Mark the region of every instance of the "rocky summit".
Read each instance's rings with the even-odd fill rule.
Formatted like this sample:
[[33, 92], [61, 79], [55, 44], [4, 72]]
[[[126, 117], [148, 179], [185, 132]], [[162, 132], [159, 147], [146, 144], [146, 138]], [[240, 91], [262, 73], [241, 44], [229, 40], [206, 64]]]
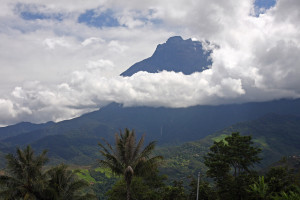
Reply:
[[156, 73], [164, 70], [167, 71], [181, 72], [187, 75], [196, 72], [200, 72], [208, 68], [212, 64], [210, 58], [211, 51], [208, 51], [203, 48], [203, 44], [199, 41], [194, 41], [191, 39], [184, 40], [179, 36], [175, 36], [170, 38], [164, 43], [158, 45], [155, 51], [152, 56], [133, 65], [128, 69], [121, 74], [121, 76], [130, 76], [140, 71], [145, 71], [151, 73]]

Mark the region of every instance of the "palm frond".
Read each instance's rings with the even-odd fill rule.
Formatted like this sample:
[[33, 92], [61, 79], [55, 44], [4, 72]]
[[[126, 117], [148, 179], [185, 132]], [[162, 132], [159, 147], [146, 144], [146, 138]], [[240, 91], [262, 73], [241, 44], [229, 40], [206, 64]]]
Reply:
[[134, 158], [138, 157], [138, 156], [142, 149], [142, 147], [144, 143], [145, 138], [145, 134], [143, 134], [136, 147], [135, 148], [135, 152], [134, 150], [133, 156]]
[[133, 160], [134, 159], [133, 155], [136, 147], [135, 146], [135, 142], [136, 138], [135, 137], [135, 133], [133, 129], [129, 134], [126, 141], [124, 142], [125, 144], [125, 150], [124, 154], [125, 153], [124, 157], [126, 162], [126, 165], [130, 165], [130, 164]]
[[[121, 129], [119, 134], [115, 134], [115, 145], [113, 149], [110, 145], [110, 152], [103, 144], [98, 144], [101, 148], [100, 152], [104, 158], [98, 162], [99, 164], [104, 167], [110, 168], [113, 173], [117, 175], [123, 175], [126, 182], [128, 195], [130, 194], [130, 184], [133, 176], [138, 175], [144, 175], [156, 170], [158, 166], [161, 162], [162, 158], [161, 156], [157, 156], [151, 157], [151, 154], [155, 147], [156, 142], [150, 142], [143, 150], [144, 139], [145, 141], [145, 135], [142, 136], [140, 140], [136, 144], [136, 136], [134, 130], [130, 131], [127, 127], [122, 134]], [[108, 146], [110, 144], [105, 144]]]
[[150, 173], [151, 173], [156, 170], [158, 166], [162, 163], [163, 157], [161, 156], [155, 156], [148, 159], [142, 159], [138, 162], [136, 164], [135, 170], [135, 174], [138, 176], [144, 176]]
[[156, 141], [153, 141], [149, 143], [143, 150], [140, 154], [139, 153], [138, 159], [143, 158], [143, 157], [148, 158], [151, 154], [155, 147], [156, 143]]

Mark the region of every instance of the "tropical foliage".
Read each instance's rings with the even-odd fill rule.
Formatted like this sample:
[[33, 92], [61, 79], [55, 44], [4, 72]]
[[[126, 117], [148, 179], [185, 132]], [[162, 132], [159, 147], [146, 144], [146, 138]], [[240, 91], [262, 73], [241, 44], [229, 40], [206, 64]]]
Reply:
[[30, 146], [28, 146], [23, 150], [17, 148], [17, 155], [9, 154], [6, 156], [7, 164], [7, 170], [5, 174], [0, 176], [0, 184], [4, 189], [0, 192], [0, 197], [4, 199], [29, 199], [27, 200], [36, 199], [42, 199], [43, 191], [47, 187], [46, 174], [42, 170], [42, 168], [47, 161], [46, 152], [45, 150], [39, 155], [35, 157], [34, 152]]
[[46, 155], [47, 151], [43, 151], [40, 155], [35, 155], [31, 147], [27, 146], [24, 150], [17, 148], [17, 155], [9, 154], [6, 156], [7, 162], [7, 166], [4, 175], [0, 175], [0, 184], [2, 189], [0, 191], [0, 198], [7, 200], [16, 200], [20, 199], [29, 200], [64, 200], [95, 199], [94, 195], [88, 194], [82, 191], [89, 185], [82, 180], [78, 180], [72, 171], [68, 170], [66, 165], [60, 165], [52, 168], [47, 171], [44, 170], [44, 166], [48, 159]]
[[[164, 191], [166, 187], [164, 181], [166, 177], [162, 175], [159, 175], [157, 170], [157, 172], [153, 172], [148, 175], [144, 177], [133, 177], [131, 185], [131, 189], [132, 193], [131, 197], [132, 199], [147, 200], [164, 200]], [[107, 193], [108, 199], [111, 200], [126, 200], [126, 183], [124, 179], [120, 179]]]
[[162, 158], [161, 156], [152, 156], [152, 152], [155, 147], [155, 142], [150, 142], [144, 149], [143, 147], [145, 136], [143, 135], [140, 140], [136, 143], [136, 136], [134, 130], [125, 129], [123, 134], [120, 130], [120, 133], [115, 135], [115, 147], [113, 148], [109, 143], [104, 140], [105, 144], [99, 143], [101, 149], [100, 151], [103, 157], [100, 161], [100, 165], [110, 168], [115, 175], [122, 175], [126, 183], [127, 192], [127, 200], [130, 200], [130, 188], [132, 180], [134, 176], [144, 176], [156, 170]]
[[258, 181], [253, 183], [253, 184], [249, 186], [250, 188], [250, 194], [251, 192], [253, 196], [258, 200], [263, 200], [267, 199], [268, 195], [268, 190], [269, 188], [267, 184], [265, 183], [264, 176], [260, 176]]
[[83, 192], [83, 190], [89, 186], [88, 182], [78, 179], [78, 178], [75, 174], [75, 173], [70, 170], [68, 170], [66, 165], [62, 164], [60, 165], [52, 168], [48, 171], [47, 172], [48, 178], [49, 176], [48, 185], [46, 191], [43, 193], [48, 194], [43, 198], [50, 200], [54, 199], [57, 200], [75, 200], [94, 199], [95, 196], [88, 193]]
[[[122, 132], [116, 134], [114, 147], [105, 141], [99, 144], [101, 148], [102, 160], [100, 160], [101, 168], [85, 168], [78, 170], [70, 170], [66, 165], [62, 164], [53, 167], [45, 166], [48, 160], [46, 150], [36, 155], [30, 145], [23, 149], [17, 148], [16, 154], [7, 154], [6, 159], [6, 167], [4, 171], [0, 171], [0, 199], [9, 200], [57, 200], [96, 199], [94, 193], [97, 194], [97, 199], [120, 200], [124, 199], [155, 200], [195, 200], [198, 191], [199, 199], [206, 200], [286, 200], [298, 200], [300, 196], [300, 178], [300, 156], [291, 156], [283, 159], [264, 171], [255, 171], [254, 165], [260, 162], [260, 149], [253, 142], [251, 136], [241, 136], [238, 132], [227, 135], [214, 136], [214, 144], [209, 148], [207, 143], [200, 143], [204, 145], [202, 149], [195, 143], [187, 145], [184, 153], [193, 152], [193, 155], [178, 158], [177, 162], [185, 167], [194, 154], [201, 158], [205, 165], [198, 166], [199, 163], [192, 163], [201, 171], [207, 171], [206, 176], [202, 172], [199, 181], [199, 190], [197, 191], [198, 181], [195, 177], [195, 173], [188, 177], [177, 178], [169, 180], [159, 167], [161, 163], [162, 157], [152, 155], [156, 142], [150, 142], [147, 146], [143, 146], [145, 135], [137, 142], [135, 132], [126, 129]], [[171, 165], [170, 161], [165, 163], [164, 170], [166, 165]], [[208, 148], [209, 152], [205, 153]]]
[[220, 196], [224, 199], [245, 199], [247, 195], [246, 189], [247, 190], [252, 178], [255, 173], [251, 169], [255, 163], [259, 163], [260, 159], [258, 155], [260, 153], [261, 149], [254, 147], [250, 136], [242, 136], [238, 133], [232, 133], [232, 135], [227, 137], [223, 140], [214, 143], [210, 148], [210, 152], [204, 157], [205, 161], [204, 163], [208, 168], [207, 172], [207, 176], [214, 179], [216, 184], [217, 190]]

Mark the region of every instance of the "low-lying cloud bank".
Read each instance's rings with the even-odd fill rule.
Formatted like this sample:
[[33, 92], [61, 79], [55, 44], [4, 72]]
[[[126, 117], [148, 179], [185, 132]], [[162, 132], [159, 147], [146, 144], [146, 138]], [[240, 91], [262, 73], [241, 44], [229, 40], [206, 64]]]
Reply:
[[[147, 1], [147, 6], [136, 0], [126, 2], [118, 0], [110, 1], [113, 3], [89, 1], [81, 7], [71, 1], [65, 1], [66, 6], [56, 1], [32, 8], [36, 1], [31, 1], [31, 9], [46, 13], [49, 19], [27, 20], [21, 19], [12, 3], [5, 3], [0, 18], [3, 27], [0, 32], [0, 67], [2, 71], [0, 90], [0, 124], [5, 125], [22, 121], [43, 122], [51, 120], [57, 121], [74, 117], [99, 108], [111, 102], [118, 102], [125, 106], [184, 107], [196, 105], [211, 105], [257, 101], [264, 101], [283, 98], [300, 98], [300, 0], [278, 0], [275, 6], [256, 16], [253, 0], [242, 0], [237, 4], [235, 0], [223, 1], [200, 0], [190, 1], [190, 5], [183, 1]], [[190, 75], [165, 71], [154, 74], [140, 72], [130, 77], [117, 76], [123, 71], [124, 67], [150, 55], [158, 41], [165, 40], [174, 34], [197, 38], [201, 40], [208, 40], [218, 46], [211, 55], [213, 63], [210, 69]], [[120, 25], [119, 27], [92, 27], [76, 21], [78, 16], [93, 7], [98, 13], [109, 9]], [[51, 13], [63, 13], [59, 15], [63, 20], [51, 19]]]
[[0, 122], [8, 123], [13, 120], [18, 121], [25, 119], [35, 122], [42, 122], [51, 120], [58, 121], [83, 114], [83, 113], [94, 110], [106, 105], [111, 102], [117, 102], [127, 106], [145, 106], [158, 107], [162, 106], [175, 108], [182, 107], [187, 107], [197, 105], [213, 105], [254, 101], [263, 101], [282, 98], [296, 98], [300, 96], [296, 91], [283, 88], [269, 87], [254, 85], [255, 81], [250, 76], [241, 78], [226, 76], [222, 76], [214, 69], [210, 69], [189, 75], [185, 75], [181, 73], [169, 72], [165, 71], [155, 74], [144, 72], [137, 73], [130, 77], [125, 77], [117, 76], [108, 78], [106, 77], [101, 77], [101, 70], [94, 68], [88, 68], [84, 71], [77, 71], [73, 72], [69, 81], [52, 87], [43, 86], [40, 82], [32, 82], [23, 87], [16, 87], [12, 92], [9, 99], [0, 99], [0, 112], [7, 114], [1, 115]]

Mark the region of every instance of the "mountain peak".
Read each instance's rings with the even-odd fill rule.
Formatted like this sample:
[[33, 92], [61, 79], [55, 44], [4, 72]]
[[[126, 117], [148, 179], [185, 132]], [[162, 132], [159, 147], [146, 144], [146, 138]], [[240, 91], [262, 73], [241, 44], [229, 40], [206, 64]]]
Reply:
[[167, 41], [166, 43], [170, 43], [179, 42], [183, 41], [183, 38], [180, 36], [172, 36], [174, 37], [170, 37]]
[[205, 51], [201, 42], [199, 41], [193, 41], [190, 39], [185, 40], [180, 36], [173, 36], [168, 39], [165, 43], [158, 45], [155, 51], [152, 56], [146, 59], [135, 64], [120, 75], [123, 76], [130, 76], [140, 71], [145, 71], [151, 73], [156, 73], [163, 70], [170, 71], [181, 72], [185, 74], [191, 74], [195, 72], [200, 72], [208, 68], [212, 64], [209, 56], [210, 56], [211, 51]]

